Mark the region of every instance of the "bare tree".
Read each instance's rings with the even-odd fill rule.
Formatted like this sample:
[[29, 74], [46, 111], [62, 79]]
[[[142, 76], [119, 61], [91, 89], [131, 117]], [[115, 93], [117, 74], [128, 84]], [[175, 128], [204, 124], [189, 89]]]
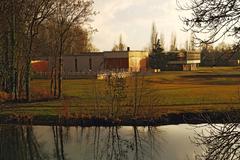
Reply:
[[[39, 31], [46, 30], [45, 27], [51, 30], [48, 35], [54, 35], [48, 37], [48, 41], [51, 41], [47, 47], [49, 52], [58, 53], [59, 60], [58, 71], [55, 66], [53, 73], [56, 80], [58, 75], [59, 97], [61, 97], [62, 91], [62, 56], [66, 48], [72, 48], [71, 45], [65, 45], [71, 40], [71, 36], [75, 29], [79, 28], [83, 29], [85, 22], [90, 21], [90, 16], [95, 14], [92, 8], [93, 0], [13, 0], [2, 0], [0, 3], [0, 81], [1, 85], [0, 90], [6, 91], [7, 93], [14, 94], [16, 100], [18, 97], [23, 98], [30, 102], [31, 98], [31, 61], [33, 57], [39, 55], [34, 47], [39, 39]], [[79, 33], [83, 33], [87, 40], [85, 31], [78, 30]], [[48, 23], [50, 20], [54, 20], [52, 24]], [[55, 81], [54, 85], [55, 91], [57, 87]], [[25, 91], [25, 98], [21, 93]], [[86, 44], [90, 48], [94, 46]]]
[[188, 51], [190, 47], [189, 48], [189, 43], [188, 38], [185, 42], [185, 50]]
[[171, 51], [175, 51], [178, 50], [177, 47], [177, 42], [176, 33], [172, 33], [171, 38], [171, 42], [170, 49]]
[[30, 87], [31, 75], [31, 67], [32, 51], [33, 43], [34, 39], [38, 33], [38, 30], [40, 26], [43, 22], [45, 20], [54, 12], [53, 5], [53, 0], [29, 0], [24, 3], [24, 9], [25, 9], [24, 13], [26, 29], [25, 34], [27, 41], [28, 47], [27, 45], [26, 60], [26, 68], [25, 77], [26, 83], [25, 87], [26, 91], [26, 97], [27, 101], [30, 101], [31, 99]]
[[[219, 40], [225, 36], [225, 35], [232, 36], [239, 38], [240, 34], [240, 22], [239, 24], [240, 16], [240, 1], [232, 0], [190, 0], [190, 2], [183, 3], [177, 0], [178, 7], [179, 9], [190, 13], [189, 16], [181, 18], [185, 25], [185, 31], [192, 31], [199, 44], [204, 43], [213, 43]], [[204, 39], [207, 35], [208, 38]]]
[[153, 23], [152, 26], [151, 40], [150, 49], [150, 53], [154, 52], [152, 51], [156, 49], [156, 47], [158, 39], [158, 35], [157, 28], [155, 23]]
[[[34, 38], [37, 34], [39, 25], [44, 21], [51, 12], [52, 0], [12, 0], [10, 1], [4, 0], [0, 2], [0, 16], [1, 22], [0, 37], [1, 45], [3, 49], [1, 53], [3, 62], [1, 66], [6, 69], [6, 73], [1, 73], [6, 84], [4, 88], [9, 93], [15, 94], [15, 100], [20, 94], [20, 92], [23, 81], [22, 79], [25, 79], [25, 83], [26, 99], [30, 100], [30, 69], [32, 53], [32, 46]], [[23, 75], [24, 69], [25, 71], [25, 76], [21, 76]]]
[[164, 50], [165, 48], [165, 37], [163, 33], [161, 33], [160, 36], [160, 44], [162, 49]]
[[72, 27], [76, 26], [80, 26], [91, 20], [90, 17], [96, 14], [97, 13], [93, 11], [93, 1], [91, 0], [57, 0], [56, 3], [57, 11], [53, 18], [55, 19], [55, 21], [58, 33], [57, 37], [58, 45], [58, 97], [61, 98], [62, 96], [62, 80], [63, 70], [62, 57], [64, 53], [66, 45], [66, 42], [69, 37], [70, 31]]
[[190, 37], [190, 41], [189, 48], [190, 46], [189, 50], [191, 51], [195, 51], [195, 41], [194, 34], [192, 31]]
[[[196, 134], [193, 140], [192, 138], [192, 141], [198, 146], [202, 148], [203, 152], [197, 155], [196, 159], [201, 160], [206, 160], [204, 159], [211, 160], [217, 160], [221, 159], [228, 160], [235, 160], [240, 159], [240, 145], [239, 147], [240, 139], [240, 134], [239, 130], [240, 126], [238, 122], [239, 120], [239, 113], [234, 111], [233, 113], [222, 115], [221, 118], [222, 124], [215, 124], [213, 118], [207, 115], [202, 115], [201, 119], [202, 119], [207, 122], [208, 125], [203, 125], [197, 126]], [[201, 129], [201, 131], [198, 130]]]
[[16, 58], [17, 56], [16, 52], [17, 44], [16, 37], [17, 33], [16, 30], [21, 30], [19, 26], [20, 26], [19, 20], [20, 22], [21, 17], [19, 16], [22, 12], [21, 13], [22, 9], [23, 6], [20, 1], [14, 0], [16, 1], [10, 0], [12, 1], [2, 0], [0, 4], [0, 49], [0, 61], [1, 59], [0, 66], [0, 75], [2, 90], [6, 91], [8, 93], [14, 93], [15, 91], [15, 100], [16, 98], [16, 83], [15, 72], [17, 60]]
[[114, 46], [112, 50], [113, 51], [123, 51], [127, 49], [125, 48], [127, 48], [122, 39], [122, 34], [120, 34], [119, 39], [119, 40], [118, 44], [114, 44]]

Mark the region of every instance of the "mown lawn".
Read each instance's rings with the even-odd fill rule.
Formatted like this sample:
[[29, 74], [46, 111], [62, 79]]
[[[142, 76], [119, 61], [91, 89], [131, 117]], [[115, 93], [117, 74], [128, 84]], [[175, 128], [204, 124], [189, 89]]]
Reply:
[[[227, 103], [234, 103], [239, 102], [240, 98], [240, 68], [236, 68], [230, 67], [231, 68], [224, 67], [226, 68], [202, 68], [198, 71], [192, 72], [164, 72], [143, 77], [139, 75], [138, 82], [138, 94], [140, 92], [144, 95], [144, 99], [142, 103], [147, 103], [146, 97], [152, 98], [155, 97], [158, 101], [157, 105], [172, 105], [199, 104]], [[63, 84], [64, 96], [68, 98], [65, 98], [77, 106], [83, 104], [95, 104], [96, 98], [101, 98], [106, 96], [107, 84], [106, 80], [65, 80]], [[32, 86], [39, 88], [43, 88], [49, 91], [49, 81], [45, 80], [33, 80]], [[130, 93], [134, 91], [134, 78], [128, 78], [126, 92]], [[56, 102], [47, 102], [41, 104], [51, 105], [55, 105]]]
[[[197, 71], [191, 72], [164, 72], [142, 76], [138, 75], [136, 88], [136, 80], [133, 76], [127, 79], [125, 92], [127, 96], [121, 100], [120, 108], [118, 112], [126, 115], [132, 112], [133, 101], [134, 101], [137, 93], [137, 103], [139, 112], [143, 112], [156, 115], [175, 112], [196, 112], [204, 110], [226, 110], [240, 107], [238, 104], [240, 101], [240, 67], [218, 67], [214, 68], [201, 68]], [[82, 80], [64, 80], [63, 84], [64, 98], [63, 100], [55, 100], [44, 102], [40, 102], [25, 104], [20, 104], [14, 109], [5, 109], [2, 114], [9, 112], [24, 113], [55, 115], [67, 110], [72, 113], [78, 113], [91, 115], [96, 114], [107, 114], [107, 109], [111, 103], [111, 98], [106, 91], [109, 89], [105, 80], [80, 79]], [[50, 80], [32, 80], [32, 87], [37, 90], [49, 91]]]

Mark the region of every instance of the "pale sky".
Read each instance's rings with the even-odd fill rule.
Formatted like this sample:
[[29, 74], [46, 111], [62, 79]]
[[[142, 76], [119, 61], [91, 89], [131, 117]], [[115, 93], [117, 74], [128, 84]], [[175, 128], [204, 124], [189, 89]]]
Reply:
[[122, 34], [124, 43], [128, 46], [133, 50], [141, 50], [146, 47], [150, 44], [150, 39], [151, 33], [152, 23], [155, 22], [158, 32], [164, 34], [166, 43], [165, 46], [168, 50], [171, 37], [171, 33], [174, 32], [177, 34], [177, 43], [179, 48], [184, 47], [185, 41], [189, 36], [189, 34], [182, 31], [183, 25], [178, 15], [183, 14], [176, 9], [176, 0], [95, 0], [95, 10], [100, 12], [98, 15], [94, 17], [93, 27], [99, 31], [93, 35], [93, 41], [96, 47], [102, 51], [111, 50], [113, 46], [114, 42], [117, 42], [120, 34]]

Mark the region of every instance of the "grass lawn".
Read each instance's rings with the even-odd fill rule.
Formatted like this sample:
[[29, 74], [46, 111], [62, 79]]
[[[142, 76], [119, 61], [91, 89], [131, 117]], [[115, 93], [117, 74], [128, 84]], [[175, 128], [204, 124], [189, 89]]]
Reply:
[[[215, 67], [213, 68], [201, 68], [197, 71], [191, 72], [164, 72], [143, 76], [145, 77], [139, 76], [137, 80], [137, 88], [135, 79], [131, 77], [128, 77], [125, 91], [126, 97], [121, 100], [120, 108], [118, 112], [125, 115], [130, 115], [133, 109], [132, 104], [134, 100], [134, 95], [137, 90], [137, 99], [136, 97], [139, 112], [143, 112], [157, 116], [168, 113], [189, 112], [196, 112], [206, 110], [226, 110], [236, 108], [238, 109], [240, 100], [240, 67]], [[77, 113], [85, 115], [107, 114], [107, 109], [109, 106], [111, 99], [107, 93], [107, 82], [104, 80], [80, 79], [82, 80], [64, 80], [63, 84], [64, 98], [63, 100], [57, 100], [25, 104], [18, 104], [17, 107], [11, 108], [4, 108], [0, 114], [13, 113], [30, 113], [34, 115], [56, 115], [66, 111], [73, 113]], [[32, 89], [49, 91], [50, 80], [32, 80]]]

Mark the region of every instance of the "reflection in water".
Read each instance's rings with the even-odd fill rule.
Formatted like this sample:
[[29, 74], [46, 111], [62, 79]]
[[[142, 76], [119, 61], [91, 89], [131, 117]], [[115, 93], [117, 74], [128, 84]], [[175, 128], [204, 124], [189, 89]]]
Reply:
[[41, 150], [42, 145], [38, 142], [34, 134], [33, 129], [31, 126], [1, 126], [0, 129], [0, 159], [3, 160], [16, 160], [14, 159], [23, 160], [44, 160], [48, 159], [48, 158], [47, 154], [44, 154]]
[[[220, 160], [218, 159], [231, 160], [235, 160], [240, 159], [240, 124], [212, 124], [210, 125], [204, 125], [204, 127], [197, 125], [192, 126], [188, 125], [153, 127], [105, 127], [77, 127], [47, 126], [46, 127], [40, 126], [18, 126], [4, 125], [0, 126], [0, 160], [76, 160], [80, 159], [87, 160], [157, 160], [162, 159], [173, 160], [177, 159], [182, 160], [188, 159], [192, 160], [197, 159]], [[189, 138], [190, 137], [199, 148], [194, 147]], [[196, 134], [191, 130], [195, 128]]]
[[[94, 159], [97, 160], [104, 159], [111, 160], [115, 160], [126, 159], [128, 158], [127, 153], [132, 150], [132, 146], [131, 142], [121, 137], [121, 136], [119, 133], [119, 127], [109, 127], [108, 129], [107, 127], [107, 132], [101, 141], [101, 147], [99, 147], [100, 129], [101, 128], [95, 128], [95, 129], [97, 132], [97, 137], [93, 137], [98, 141], [96, 141], [97, 143], [94, 142]], [[101, 149], [100, 151], [99, 153], [99, 149]]]
[[200, 133], [197, 133], [197, 135], [195, 138], [195, 143], [200, 146], [205, 146], [203, 147], [204, 151], [203, 154], [199, 155], [196, 159], [218, 160], [222, 159], [223, 160], [239, 160], [240, 158], [240, 124], [211, 124], [204, 128], [204, 132]]
[[65, 160], [64, 148], [63, 139], [64, 139], [63, 136], [63, 127], [61, 126], [52, 126], [53, 137], [55, 149], [54, 147], [54, 158], [58, 160]]
[[[158, 129], [156, 128], [149, 127], [148, 130], [138, 127], [130, 127], [128, 128], [128, 132], [121, 130], [121, 127], [112, 127], [104, 128], [94, 127], [96, 128], [92, 129], [93, 133], [89, 133], [87, 134], [92, 134], [93, 140], [93, 159], [96, 160], [120, 160], [125, 159], [123, 160], [131, 159], [138, 160], [149, 159], [153, 159], [154, 154], [152, 150], [150, 155], [146, 152], [150, 151], [146, 148], [154, 148], [154, 143], [158, 144], [159, 141], [153, 141], [155, 136], [161, 136], [157, 135]], [[151, 157], [146, 157], [146, 156], [150, 156]], [[162, 138], [158, 138], [158, 140], [160, 139]], [[158, 155], [155, 156], [159, 157]]]
[[135, 160], [156, 159], [160, 159], [160, 155], [158, 154], [161, 138], [161, 134], [158, 128], [149, 127], [145, 128], [141, 127], [110, 127], [104, 128], [100, 127], [84, 128], [68, 128], [60, 126], [44, 127], [20, 126], [14, 126], [4, 125], [0, 127], [0, 160], [15, 160], [16, 158], [19, 160], [45, 160], [49, 159], [58, 160], [92, 159], [97, 160], [123, 160], [131, 159]]

